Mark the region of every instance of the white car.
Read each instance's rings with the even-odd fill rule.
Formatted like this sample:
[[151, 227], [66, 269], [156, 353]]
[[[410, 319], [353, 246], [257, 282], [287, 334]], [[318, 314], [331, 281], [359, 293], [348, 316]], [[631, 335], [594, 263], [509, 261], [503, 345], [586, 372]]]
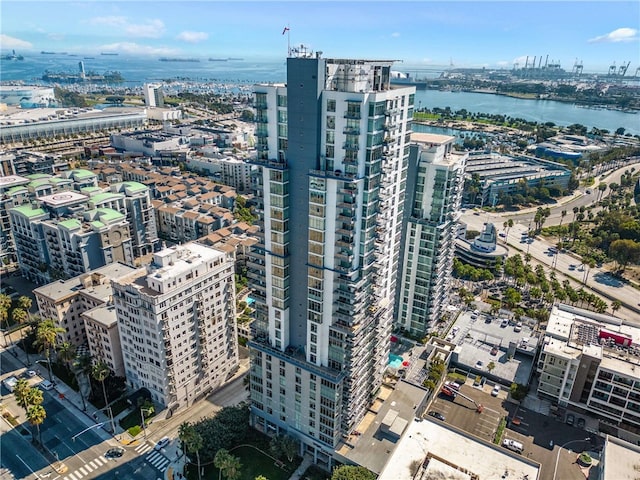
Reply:
[[44, 390], [48, 390], [46, 391], [53, 389], [54, 385], [48, 380], [44, 380], [38, 384], [39, 387]]
[[166, 446], [170, 441], [169, 437], [162, 437], [157, 443], [154, 448], [156, 451], [160, 450]]
[[38, 373], [34, 370], [30, 370], [26, 371], [26, 376], [31, 378], [36, 376], [37, 374]]
[[500, 391], [501, 391], [501, 387], [499, 385], [495, 385], [491, 392], [491, 394], [493, 397], [497, 397]]

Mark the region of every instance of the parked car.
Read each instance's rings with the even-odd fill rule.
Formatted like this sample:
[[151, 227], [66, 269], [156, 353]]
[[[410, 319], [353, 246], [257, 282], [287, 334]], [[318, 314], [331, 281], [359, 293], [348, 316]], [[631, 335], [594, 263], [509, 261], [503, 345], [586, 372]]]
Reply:
[[444, 422], [445, 420], [445, 416], [440, 413], [436, 411], [430, 411], [428, 414], [428, 415], [437, 419]]
[[455, 382], [451, 381], [446, 381], [444, 385], [446, 387], [455, 391], [457, 391], [460, 389], [461, 385]]
[[39, 387], [44, 390], [48, 390], [46, 391], [53, 389], [54, 386], [53, 383], [48, 380], [44, 380], [38, 384]]
[[27, 377], [31, 378], [36, 376], [37, 374], [38, 373], [34, 370], [27, 370], [25, 373]]
[[499, 385], [495, 385], [491, 392], [491, 396], [496, 397], [497, 397], [500, 392], [501, 389]]
[[575, 416], [572, 414], [568, 414], [566, 418], [566, 424], [570, 426], [573, 426], [575, 422]]
[[491, 350], [490, 353], [490, 355], [494, 356], [497, 355], [498, 351], [498, 348], [494, 346]]
[[522, 329], [522, 322], [518, 322], [515, 326], [514, 328], [514, 332], [520, 332]]
[[18, 379], [14, 376], [10, 376], [12, 377], [7, 378], [2, 381], [2, 383], [6, 389], [10, 392], [13, 392], [14, 388], [18, 381]]
[[502, 443], [503, 447], [504, 447], [518, 453], [523, 453], [521, 452], [525, 449], [524, 448], [523, 444], [514, 440], [510, 439], [504, 439]]
[[166, 446], [170, 441], [169, 437], [167, 437], [165, 436], [158, 441], [154, 448], [156, 451], [159, 450], [160, 450]]

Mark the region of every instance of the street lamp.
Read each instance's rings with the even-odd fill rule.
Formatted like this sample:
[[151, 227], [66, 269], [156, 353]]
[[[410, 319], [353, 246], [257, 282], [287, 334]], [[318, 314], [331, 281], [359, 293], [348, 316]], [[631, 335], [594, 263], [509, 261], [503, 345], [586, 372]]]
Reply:
[[583, 439], [574, 440], [567, 442], [558, 449], [558, 451], [554, 470], [553, 479], [554, 480], [556, 479], [557, 470], [558, 466], [560, 453], [563, 448], [572, 443], [584, 441], [588, 441], [592, 438], [588, 437], [587, 437]]
[[146, 412], [148, 416], [154, 412], [154, 407], [152, 406], [147, 408], [141, 407], [140, 406], [141, 419], [144, 433], [144, 437], [146, 440], [147, 436], [146, 429], [146, 424], [144, 414]]

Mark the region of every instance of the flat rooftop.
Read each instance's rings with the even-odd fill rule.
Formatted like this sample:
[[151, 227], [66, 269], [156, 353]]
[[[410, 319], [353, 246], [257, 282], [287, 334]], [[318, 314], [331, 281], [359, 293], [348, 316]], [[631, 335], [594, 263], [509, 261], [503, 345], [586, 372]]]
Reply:
[[94, 292], [94, 295], [100, 298], [105, 298], [105, 294], [110, 295], [111, 288], [110, 281], [105, 280], [105, 284], [94, 284], [94, 282], [86, 288], [81, 280], [94, 274], [108, 279], [117, 278], [126, 275], [136, 270], [136, 268], [120, 263], [113, 263], [105, 266], [72, 278], [67, 280], [59, 280], [34, 289], [34, 293], [48, 298], [54, 301], [58, 301], [81, 291], [89, 293]]
[[602, 453], [603, 461], [601, 466], [602, 470], [601, 480], [636, 480], [638, 477], [638, 469], [640, 465], [640, 447], [620, 439], [607, 435]]
[[54, 194], [41, 197], [37, 198], [42, 202], [53, 207], [58, 207], [66, 205], [80, 202], [85, 201], [89, 198], [88, 196], [74, 191], [65, 191]]
[[[405, 480], [438, 478], [457, 479], [466, 479], [474, 477], [480, 479], [523, 479], [536, 480], [539, 476], [540, 464], [520, 456], [496, 445], [485, 442], [447, 424], [426, 419], [422, 421], [411, 421], [403, 436], [397, 444], [395, 450], [385, 457], [386, 463], [377, 480]], [[456, 471], [455, 475], [447, 475], [443, 477], [429, 476], [429, 471]], [[419, 472], [415, 471], [419, 464]]]
[[[466, 366], [481, 373], [489, 373], [486, 366], [492, 361], [495, 367], [489, 374], [512, 383], [528, 384], [533, 366], [533, 358], [539, 339], [530, 327], [523, 321], [521, 332], [517, 332], [513, 322], [504, 327], [501, 318], [495, 318], [482, 312], [475, 321], [470, 312], [463, 312], [449, 332], [447, 340], [457, 345], [452, 358], [452, 362], [458, 365]], [[514, 344], [516, 349], [513, 358], [509, 359], [508, 349], [510, 344]], [[495, 346], [498, 352], [491, 356], [491, 352]], [[490, 323], [486, 322], [491, 319]]]
[[0, 176], [0, 189], [8, 188], [16, 186], [29, 184], [31, 180], [25, 177], [20, 176], [16, 175], [12, 175], [8, 176]]
[[[337, 449], [338, 454], [357, 464], [361, 465], [378, 474], [383, 468], [391, 453], [398, 448], [400, 439], [392, 433], [384, 433], [380, 427], [391, 409], [397, 413], [397, 418], [404, 420], [409, 424], [413, 423], [418, 408], [423, 402], [428, 392], [424, 389], [401, 380], [397, 384], [395, 389], [383, 386], [376, 400], [356, 430], [360, 434], [352, 435]], [[402, 422], [398, 422], [401, 427]]]

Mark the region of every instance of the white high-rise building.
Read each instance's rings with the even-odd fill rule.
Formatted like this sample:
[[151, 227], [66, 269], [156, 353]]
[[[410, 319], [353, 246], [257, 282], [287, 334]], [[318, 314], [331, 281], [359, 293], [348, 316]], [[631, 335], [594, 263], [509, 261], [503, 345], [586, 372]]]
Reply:
[[148, 107], [164, 107], [164, 96], [163, 91], [161, 85], [157, 84], [148, 83], [143, 85], [143, 89], [145, 101], [145, 105]]
[[238, 369], [238, 352], [235, 307], [234, 262], [231, 255], [197, 243], [188, 244], [166, 249], [154, 254], [153, 263], [147, 267], [113, 281], [113, 298], [116, 309], [126, 377], [129, 386], [135, 389], [146, 387], [151, 393], [154, 401], [172, 410], [191, 405], [198, 398], [211, 392], [220, 386]]
[[251, 351], [251, 424], [269, 433], [286, 432], [299, 438], [303, 447], [317, 461], [331, 464], [333, 452], [342, 435], [351, 432], [364, 416], [387, 366], [400, 245], [402, 216], [415, 88], [392, 88], [389, 77], [393, 61], [325, 59], [302, 48], [293, 49], [287, 63], [287, 85], [255, 86], [257, 153], [256, 199], [259, 203], [261, 240], [248, 263], [248, 274], [254, 290], [256, 313]]
[[405, 200], [405, 225], [403, 229], [400, 272], [398, 277], [400, 293], [396, 298], [396, 324], [415, 335], [426, 335], [432, 324], [442, 316], [448, 303], [459, 213], [464, 183], [464, 170], [468, 153], [456, 153], [453, 149], [455, 138], [448, 136], [413, 132]]

